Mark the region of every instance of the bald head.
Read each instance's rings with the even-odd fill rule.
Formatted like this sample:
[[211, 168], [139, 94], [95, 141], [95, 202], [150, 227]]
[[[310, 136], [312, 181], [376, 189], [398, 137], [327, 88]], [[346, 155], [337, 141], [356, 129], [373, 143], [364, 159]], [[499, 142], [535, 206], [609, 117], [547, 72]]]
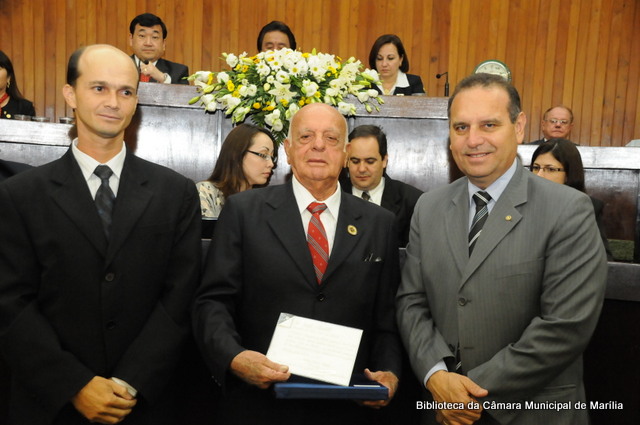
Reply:
[[114, 60], [123, 66], [123, 71], [126, 72], [126, 68], [130, 68], [137, 76], [138, 70], [134, 63], [128, 55], [114, 46], [103, 44], [95, 44], [81, 47], [72, 53], [69, 60], [67, 70], [67, 84], [74, 86], [82, 71], [82, 64], [97, 57], [102, 58], [108, 58], [108, 60]]
[[345, 150], [347, 139], [347, 124], [345, 119], [334, 107], [321, 103], [314, 103], [306, 106], [296, 113], [291, 122], [288, 138], [284, 141], [284, 145], [288, 161], [297, 180], [314, 195], [317, 200], [324, 200], [335, 191], [339, 175], [345, 164], [346, 155]]

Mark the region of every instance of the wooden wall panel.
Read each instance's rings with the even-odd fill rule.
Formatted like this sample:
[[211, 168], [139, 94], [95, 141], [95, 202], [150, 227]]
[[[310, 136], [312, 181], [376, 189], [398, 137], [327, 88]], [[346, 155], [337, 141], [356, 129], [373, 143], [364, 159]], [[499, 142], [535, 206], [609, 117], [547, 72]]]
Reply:
[[366, 65], [371, 44], [380, 34], [395, 33], [402, 38], [410, 60], [410, 72], [421, 76], [429, 96], [443, 96], [445, 79], [435, 79], [436, 74], [448, 71], [451, 89], [484, 59], [498, 59], [510, 65], [514, 84], [520, 92], [529, 123], [526, 138], [532, 140], [540, 137], [540, 119], [544, 110], [553, 105], [564, 104], [574, 109], [577, 121], [571, 138], [583, 145], [621, 146], [640, 137], [640, 0], [253, 0], [0, 0], [0, 48], [12, 58], [23, 94], [34, 102], [38, 113], [54, 119], [71, 114], [62, 98], [60, 88], [64, 84], [66, 62], [71, 52], [79, 46], [97, 42], [113, 44], [130, 53], [128, 24], [136, 14], [148, 11], [162, 16], [169, 29], [165, 58], [189, 65], [190, 71], [223, 69], [222, 52], [255, 53], [255, 39], [261, 26], [274, 19], [285, 21], [293, 28], [300, 50], [331, 52], [345, 59], [354, 55]]

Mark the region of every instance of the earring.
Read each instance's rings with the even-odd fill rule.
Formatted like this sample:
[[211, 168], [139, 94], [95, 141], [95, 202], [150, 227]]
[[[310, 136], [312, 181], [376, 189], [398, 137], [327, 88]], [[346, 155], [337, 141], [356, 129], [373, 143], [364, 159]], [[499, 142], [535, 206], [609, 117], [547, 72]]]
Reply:
[[8, 80], [7, 83], [7, 88], [9, 88], [11, 84], [11, 80]]

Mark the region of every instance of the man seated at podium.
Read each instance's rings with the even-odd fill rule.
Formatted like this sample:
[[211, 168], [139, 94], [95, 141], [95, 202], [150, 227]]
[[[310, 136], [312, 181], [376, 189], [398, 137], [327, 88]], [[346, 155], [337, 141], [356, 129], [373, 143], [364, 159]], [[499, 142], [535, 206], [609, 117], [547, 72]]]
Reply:
[[140, 71], [140, 81], [147, 82], [157, 82], [167, 84], [189, 84], [186, 79], [189, 75], [188, 66], [170, 61], [161, 58], [165, 51], [166, 47], [167, 28], [163, 21], [157, 16], [150, 13], [145, 13], [135, 17], [131, 22], [129, 28], [130, 33], [129, 38], [130, 45], [134, 53], [132, 57]]
[[565, 139], [569, 139], [571, 131], [574, 125], [574, 119], [572, 110], [564, 106], [561, 105], [552, 107], [545, 111], [541, 124], [541, 129], [543, 134], [543, 138], [538, 140], [526, 143], [530, 145], [539, 145], [551, 139], [558, 138]]
[[389, 400], [358, 403], [351, 400], [276, 400], [268, 389], [274, 383], [290, 379], [288, 366], [270, 361], [265, 355], [281, 312], [361, 329], [363, 334], [353, 371], [387, 387], [390, 400], [395, 395], [401, 363], [401, 351], [394, 316], [394, 300], [399, 274], [397, 242], [391, 213], [340, 190], [338, 178], [346, 158], [347, 122], [334, 107], [320, 103], [306, 105], [293, 117], [288, 138], [284, 142], [287, 158], [294, 174], [286, 184], [241, 192], [230, 197], [221, 213], [208, 255], [201, 285], [197, 292], [193, 315], [195, 335], [215, 380], [225, 391], [219, 406], [212, 408], [215, 424], [367, 424]]
[[387, 139], [385, 134], [380, 127], [373, 125], [362, 125], [357, 127], [349, 134], [348, 157], [347, 163], [348, 179], [342, 178], [341, 183], [344, 190], [393, 212], [396, 216], [395, 223], [398, 234], [398, 242], [400, 247], [404, 247], [408, 242], [411, 215], [422, 191], [408, 184], [390, 178], [386, 173], [386, 167], [388, 162]]

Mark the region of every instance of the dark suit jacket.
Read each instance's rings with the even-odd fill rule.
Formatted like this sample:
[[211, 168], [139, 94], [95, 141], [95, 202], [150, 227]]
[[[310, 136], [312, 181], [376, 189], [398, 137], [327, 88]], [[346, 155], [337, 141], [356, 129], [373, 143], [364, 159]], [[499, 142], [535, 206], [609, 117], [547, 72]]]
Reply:
[[[381, 206], [395, 214], [395, 226], [397, 231], [399, 247], [404, 247], [408, 244], [411, 217], [416, 204], [423, 192], [420, 190], [406, 183], [391, 179], [385, 172], [384, 176], [385, 180], [385, 186], [381, 201]], [[352, 184], [348, 175], [345, 171], [346, 177], [340, 179], [341, 187], [348, 193], [352, 193]]]
[[537, 140], [525, 143], [527, 145], [539, 145], [545, 142], [545, 140], [544, 139], [541, 139]]
[[[245, 349], [266, 353], [278, 318], [281, 312], [358, 328], [364, 331], [354, 370], [361, 373], [365, 367], [375, 370], [392, 370], [400, 377], [400, 346], [395, 323], [393, 301], [398, 279], [398, 253], [392, 215], [387, 211], [343, 192], [334, 244], [322, 284], [317, 283], [303, 225], [290, 182], [283, 185], [247, 191], [231, 196], [222, 211], [208, 255], [202, 283], [198, 291], [194, 312], [195, 334], [216, 381], [221, 385], [226, 385], [227, 394], [219, 413], [229, 412], [228, 423], [314, 423], [325, 413], [334, 424], [366, 417], [373, 410], [359, 407], [351, 401], [341, 403], [328, 401], [296, 402], [275, 401], [269, 392], [249, 387], [228, 373], [229, 364], [235, 356]], [[355, 227], [356, 231], [348, 231], [349, 226]]]
[[[422, 82], [420, 76], [411, 74], [406, 74], [409, 83], [409, 87], [396, 87], [394, 91], [393, 95], [401, 95], [410, 96], [414, 94], [425, 93], [424, 87]], [[373, 88], [377, 90], [381, 94], [383, 93], [378, 86], [374, 84]]]
[[590, 197], [593, 205], [596, 221], [600, 234], [602, 240], [604, 245], [608, 260], [613, 260], [613, 255], [611, 251], [602, 220], [602, 216], [604, 207], [604, 202], [596, 198]]
[[[171, 84], [179, 84], [188, 85], [189, 83], [185, 78], [189, 76], [189, 71], [187, 66], [185, 65], [173, 62], [161, 58], [156, 62], [156, 67], [161, 71], [168, 74], [171, 78]], [[153, 77], [149, 82], [157, 82]], [[132, 59], [135, 61], [134, 55], [131, 55]]]
[[192, 182], [172, 171], [127, 154], [117, 194], [110, 241], [106, 239], [95, 205], [77, 162], [70, 149], [62, 158], [46, 165], [24, 172], [0, 184], [0, 338], [0, 346], [12, 371], [10, 424], [67, 424], [86, 423], [68, 401], [95, 376], [122, 378], [139, 391], [139, 403], [123, 424], [167, 422], [152, 415], [167, 407], [162, 401], [167, 395], [165, 386], [172, 376], [190, 329], [189, 308], [199, 275], [200, 255], [200, 212], [197, 192]]
[[24, 171], [33, 167], [27, 164], [9, 161], [0, 160], [0, 182], [20, 172]]
[[22, 115], [35, 116], [35, 109], [32, 102], [26, 99], [16, 99], [12, 97], [6, 105], [2, 109], [2, 113], [0, 114], [0, 118], [13, 119], [19, 114]]
[[[435, 364], [444, 359], [453, 359], [458, 345], [463, 369], [472, 380], [488, 391], [486, 411], [489, 415], [477, 424], [494, 424], [491, 417], [502, 424], [588, 424], [587, 411], [573, 408], [575, 402], [584, 402], [582, 355], [597, 323], [605, 292], [607, 268], [606, 258], [595, 223], [593, 209], [588, 197], [576, 190], [538, 177], [519, 166], [489, 215], [470, 257], [468, 251], [469, 203], [467, 178], [462, 178], [449, 185], [430, 191], [421, 197], [414, 212], [409, 243], [397, 301], [399, 326], [416, 375], [422, 380]], [[545, 403], [571, 403], [572, 408], [560, 410], [544, 409]], [[543, 405], [542, 409], [527, 409], [525, 403], [534, 401]], [[521, 408], [510, 408], [507, 403], [521, 403]]]

